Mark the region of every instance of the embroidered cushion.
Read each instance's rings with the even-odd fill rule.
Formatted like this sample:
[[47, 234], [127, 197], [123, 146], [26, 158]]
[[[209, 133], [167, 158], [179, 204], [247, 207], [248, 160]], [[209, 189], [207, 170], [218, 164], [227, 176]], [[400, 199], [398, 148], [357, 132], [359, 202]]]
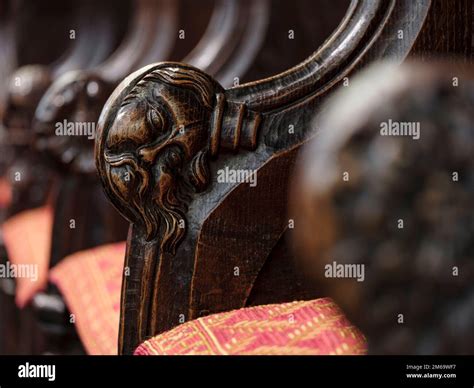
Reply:
[[[366, 350], [365, 338], [347, 319], [331, 299], [323, 298], [314, 300], [252, 307], [212, 315], [188, 322], [142, 343], [134, 353], [138, 355], [212, 355], [237, 354], [264, 355], [364, 354]], [[122, 242], [103, 246], [74, 254], [64, 259], [51, 271], [50, 280], [58, 286], [70, 310], [74, 314], [77, 330], [88, 354], [117, 354], [117, 344], [120, 309], [120, 296], [126, 243]]]
[[12, 195], [10, 182], [6, 179], [4, 178], [0, 178], [0, 209], [4, 209], [7, 208], [11, 201], [11, 197]]
[[112, 355], [117, 354], [117, 344], [120, 309], [120, 303], [121, 289], [126, 243], [109, 244], [78, 252], [65, 258], [51, 270], [50, 279], [60, 290], [71, 314], [74, 314], [76, 328], [83, 344], [88, 354], [97, 355]]
[[37, 292], [45, 287], [47, 281], [47, 277], [49, 262], [53, 217], [53, 210], [48, 205], [40, 208], [24, 211], [8, 219], [2, 226], [2, 235], [10, 264], [10, 268], [14, 268], [24, 275], [28, 272], [34, 276], [16, 276], [16, 303], [20, 308], [26, 305]]
[[183, 324], [169, 331], [144, 342], [135, 351], [135, 355], [322, 355], [363, 354], [367, 351], [365, 337], [348, 321], [335, 303], [329, 297], [314, 300], [252, 307], [207, 316]]

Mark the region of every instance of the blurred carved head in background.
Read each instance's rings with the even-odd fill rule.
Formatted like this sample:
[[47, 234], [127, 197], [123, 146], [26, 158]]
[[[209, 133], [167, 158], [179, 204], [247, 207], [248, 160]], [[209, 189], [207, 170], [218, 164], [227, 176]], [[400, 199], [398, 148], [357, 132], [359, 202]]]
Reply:
[[[295, 182], [292, 204], [295, 218], [295, 244], [301, 264], [313, 283], [324, 289], [324, 295], [332, 297], [344, 309], [351, 321], [367, 335], [370, 353], [393, 354], [468, 354], [474, 351], [473, 323], [474, 319], [474, 116], [474, 74], [464, 74], [447, 65], [432, 66], [407, 64], [402, 66], [379, 65], [370, 69], [337, 94], [328, 106], [326, 117], [319, 122], [321, 130], [302, 156], [302, 167]], [[357, 269], [362, 269], [363, 277], [357, 277]]]

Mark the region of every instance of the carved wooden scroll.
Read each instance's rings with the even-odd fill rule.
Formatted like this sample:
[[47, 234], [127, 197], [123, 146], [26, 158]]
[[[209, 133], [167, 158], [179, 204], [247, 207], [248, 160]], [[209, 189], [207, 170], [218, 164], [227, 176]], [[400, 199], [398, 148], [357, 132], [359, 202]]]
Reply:
[[[116, 86], [127, 74], [151, 62], [168, 58], [173, 52], [173, 42], [177, 39], [178, 27], [177, 15], [178, 7], [176, 3], [170, 0], [136, 0], [137, 11], [127, 38], [113, 55], [94, 69], [67, 73], [55, 81], [41, 100], [36, 110], [34, 128], [38, 139], [36, 147], [48, 153], [64, 170], [78, 173], [95, 175], [95, 167], [93, 161], [93, 147], [90, 137], [64, 136], [59, 138], [55, 132], [57, 123], [82, 123], [94, 127], [101, 109]], [[184, 60], [192, 63], [197, 62], [202, 64], [219, 78], [228, 84], [227, 67], [244, 72], [250, 63], [240, 63], [228, 52], [223, 59], [219, 58], [223, 52], [233, 47], [240, 47], [251, 60], [260, 45], [254, 43], [250, 48], [245, 47], [249, 40], [261, 37], [248, 37], [249, 25], [247, 18], [249, 11], [260, 11], [254, 22], [260, 27], [259, 34], [263, 34], [269, 4], [264, 0], [253, 1], [251, 6], [246, 2], [219, 0], [216, 5], [210, 24], [198, 44]], [[237, 22], [232, 24], [224, 36], [213, 33], [235, 17]]]
[[[77, 193], [69, 195], [61, 189], [62, 195], [57, 201], [62, 203], [57, 208], [64, 209], [71, 208], [77, 213], [83, 212], [77, 203], [88, 203], [87, 198], [95, 195], [91, 185], [99, 186], [93, 156], [93, 140], [96, 123], [101, 109], [107, 98], [122, 78], [132, 70], [152, 61], [170, 56], [178, 33], [177, 4], [169, 0], [152, 1], [148, 0], [136, 0], [137, 7], [128, 36], [111, 57], [92, 70], [68, 72], [57, 79], [42, 97], [35, 113], [34, 128], [36, 137], [35, 146], [42, 154], [47, 155], [69, 183], [60, 183], [65, 187], [79, 187], [87, 185], [92, 189], [84, 193], [83, 198]], [[234, 24], [224, 39], [218, 35], [210, 36], [212, 31], [222, 27], [223, 21], [228, 21], [230, 16], [238, 16], [238, 22], [242, 23], [247, 3], [224, 0], [220, 0], [214, 10], [213, 17], [207, 31], [189, 59], [198, 60], [202, 57], [210, 58], [213, 69], [217, 70], [231, 64], [232, 55], [217, 66], [213, 61], [231, 40], [233, 45], [249, 39], [240, 30], [242, 26]], [[122, 233], [116, 234], [116, 228], [101, 228], [109, 224], [106, 218], [114, 218], [115, 211], [101, 220], [96, 219], [95, 230], [104, 230], [108, 238], [101, 240], [102, 233], [95, 233], [94, 241], [97, 243], [124, 238]], [[72, 253], [71, 248], [59, 242], [51, 263], [55, 263], [67, 254]], [[55, 223], [58, 236], [64, 236], [62, 240], [69, 241], [62, 231], [64, 220], [64, 213], [56, 211]], [[268, 9], [268, 4], [263, 0], [253, 2], [251, 9], [256, 7], [263, 12], [263, 19]], [[92, 236], [86, 232], [80, 234], [75, 231], [74, 235], [89, 241]], [[77, 242], [74, 246], [78, 248], [86, 248], [89, 244]], [[102, 212], [92, 212], [96, 217]], [[94, 219], [90, 216], [90, 222], [94, 223]], [[105, 200], [104, 208], [109, 205]]]
[[434, 66], [404, 65], [400, 68], [385, 65], [374, 68], [332, 99], [325, 116], [318, 124], [322, 128], [319, 136], [304, 150], [293, 187], [292, 214], [295, 218], [295, 245], [299, 262], [310, 278], [341, 306], [348, 316], [368, 337], [369, 351], [376, 354], [471, 354], [474, 350], [474, 268], [473, 229], [474, 205], [473, 194], [474, 130], [473, 97], [474, 85], [473, 68], [467, 73], [461, 72], [459, 63]]
[[[55, 199], [53, 233], [50, 266], [54, 266], [67, 255], [82, 249], [124, 239], [128, 224], [112, 207], [104, 195], [96, 173], [93, 155], [93, 134], [100, 111], [107, 98], [122, 79], [133, 70], [151, 62], [168, 58], [173, 55], [175, 42], [178, 38], [177, 10], [182, 3], [169, 0], [135, 0], [136, 7], [130, 30], [125, 39], [112, 56], [98, 66], [89, 70], [69, 72], [56, 79], [42, 97], [35, 113], [34, 127], [36, 149], [49, 158], [59, 175], [58, 193]], [[230, 78], [225, 73], [231, 69], [241, 72], [247, 68], [259, 47], [260, 37], [265, 31], [269, 3], [265, 0], [250, 1], [219, 0], [215, 4], [210, 22], [205, 33], [192, 53], [184, 60], [201, 61], [205, 58], [208, 62], [205, 66], [224, 82]], [[247, 58], [243, 61], [237, 61], [232, 51], [241, 51]], [[43, 306], [40, 316], [53, 320], [47, 315], [52, 315]], [[50, 285], [46, 293], [53, 295], [59, 293]], [[252, 21], [248, 20], [249, 13], [259, 11]], [[70, 220], [76, 220], [75, 230], [68, 227]], [[194, 31], [192, 24], [186, 32], [192, 35]], [[44, 295], [38, 295], [38, 300], [45, 300]], [[217, 29], [222, 33], [225, 26], [225, 34], [216, 34]], [[64, 321], [63, 325], [70, 327], [70, 323]], [[259, 33], [251, 36], [250, 32]], [[58, 317], [55, 321], [62, 322]]]
[[[31, 64], [20, 67], [11, 75], [8, 90], [6, 110], [3, 119], [4, 125], [12, 132], [22, 129], [28, 132], [31, 128], [31, 123], [35, 108], [43, 94], [54, 79], [68, 71], [76, 69], [93, 67], [104, 60], [109, 54], [116, 38], [112, 35], [114, 30], [110, 10], [110, 4], [106, 2], [100, 6], [94, 5], [89, 1], [78, 7], [76, 21], [74, 25], [78, 37], [71, 40], [71, 46], [66, 54], [59, 59], [51, 58], [50, 65]], [[95, 43], [92, 48], [91, 40]]]
[[[152, 1], [148, 0], [135, 0], [136, 6], [128, 33], [122, 43], [108, 58], [104, 58], [94, 66], [68, 72], [56, 78], [37, 104], [34, 116], [33, 128], [35, 133], [35, 148], [49, 156], [60, 170], [87, 175], [95, 175], [91, 149], [96, 120], [105, 101], [117, 83], [125, 74], [141, 64], [145, 58], [152, 59], [152, 53], [159, 56], [170, 54], [174, 38], [172, 34], [176, 25], [177, 7], [169, 0]], [[74, 126], [79, 125], [68, 135], [68, 122]], [[56, 130], [59, 124], [61, 131]], [[80, 132], [83, 136], [75, 136]]]
[[244, 75], [252, 64], [263, 43], [268, 27], [268, 20], [270, 16], [270, 0], [240, 0], [236, 1], [222, 0], [217, 3], [208, 26], [202, 38], [196, 46], [182, 61], [204, 70], [211, 75], [222, 85], [226, 87], [231, 86], [234, 82], [235, 77]]
[[[271, 78], [225, 90], [211, 77], [202, 71], [180, 63], [162, 63], [151, 65], [129, 76], [115, 91], [102, 111], [96, 142], [96, 163], [107, 194], [115, 206], [131, 222], [126, 259], [131, 274], [124, 277], [119, 348], [120, 353], [131, 353], [141, 341], [189, 319], [213, 312], [238, 308], [245, 305], [267, 259], [282, 238], [287, 228], [286, 197], [288, 174], [298, 149], [312, 131], [308, 121], [318, 110], [322, 98], [355, 69], [372, 59], [386, 57], [404, 59], [421, 29], [431, 2], [391, 1], [352, 1], [339, 27], [320, 49], [298, 66]], [[230, 171], [248, 171], [247, 183], [229, 177], [221, 183], [217, 176]], [[403, 41], [397, 40], [396, 33], [400, 28], [409, 31]], [[256, 187], [250, 186], [256, 177]]]

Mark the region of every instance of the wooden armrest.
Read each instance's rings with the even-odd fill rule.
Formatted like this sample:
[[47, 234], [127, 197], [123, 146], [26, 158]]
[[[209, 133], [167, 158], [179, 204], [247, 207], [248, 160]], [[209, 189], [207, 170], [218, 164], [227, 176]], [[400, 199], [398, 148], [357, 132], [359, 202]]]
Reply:
[[[34, 146], [37, 152], [48, 156], [59, 178], [58, 192], [54, 199], [54, 218], [50, 266], [52, 267], [69, 254], [95, 246], [125, 239], [127, 223], [111, 206], [103, 194], [96, 173], [92, 154], [93, 150], [91, 138], [94, 134], [95, 126], [101, 108], [117, 83], [132, 69], [155, 59], [167, 58], [171, 53], [177, 30], [176, 3], [169, 0], [152, 1], [148, 0], [137, 0], [135, 12], [130, 35], [111, 57], [92, 70], [76, 71], [66, 73], [56, 79], [41, 98], [35, 113], [35, 119], [33, 125], [35, 136]], [[211, 55], [211, 59], [218, 56], [219, 52], [213, 53], [207, 47], [203, 48], [203, 44], [215, 49], [216, 42], [222, 48], [231, 40], [237, 39], [233, 34], [241, 26], [233, 25], [229, 34], [222, 40], [207, 35], [194, 52], [194, 60]], [[54, 296], [59, 291], [50, 284], [46, 293], [35, 298], [35, 305], [39, 310], [39, 316], [50, 321], [60, 321], [64, 314], [48, 307], [49, 305], [36, 303], [36, 299], [49, 300], [45, 295]], [[66, 123], [85, 124], [87, 133], [82, 136], [68, 136], [66, 127], [62, 133], [57, 131], [57, 125]], [[222, 1], [215, 12], [217, 17], [231, 5], [235, 11], [235, 2]], [[217, 71], [230, 62], [232, 57], [228, 56], [217, 66], [213, 61], [208, 65]], [[212, 31], [221, 25], [220, 20], [214, 18], [208, 30]], [[239, 31], [237, 43], [249, 38]], [[246, 3], [242, 3], [237, 8], [241, 13]], [[237, 23], [242, 22], [242, 14]], [[262, 5], [260, 0], [255, 4]]]
[[[430, 4], [413, 6], [408, 2], [365, 2], [353, 1], [340, 26], [319, 50], [301, 64], [277, 76], [225, 90], [208, 74], [190, 66], [177, 63], [161, 63], [148, 66], [126, 78], [110, 98], [101, 115], [96, 142], [96, 163], [107, 194], [115, 206], [131, 223], [129, 234], [122, 295], [122, 308], [119, 348], [120, 353], [131, 353], [139, 343], [184, 321], [211, 313], [245, 306], [266, 263], [291, 223], [286, 215], [288, 179], [298, 149], [312, 133], [310, 119], [316, 113], [323, 98], [342, 80], [367, 61], [382, 57], [405, 58], [421, 28]], [[396, 41], [392, 32], [406, 27], [408, 22], [413, 27], [403, 43]], [[257, 179], [255, 186], [226, 174], [238, 171], [252, 172], [248, 180]]]
[[[177, 22], [176, 18], [178, 6], [170, 0], [151, 1], [147, 0], [135, 0], [136, 7], [129, 34], [120, 47], [104, 62], [90, 70], [68, 72], [55, 80], [42, 97], [36, 110], [33, 125], [36, 138], [34, 144], [36, 151], [48, 155], [60, 176], [59, 195], [55, 200], [56, 206], [54, 236], [51, 265], [55, 265], [61, 258], [79, 249], [85, 249], [99, 242], [104, 243], [121, 240], [125, 237], [122, 231], [123, 218], [116, 220], [114, 210], [109, 208], [109, 203], [104, 204], [96, 174], [93, 155], [93, 138], [100, 111], [109, 96], [120, 80], [133, 69], [154, 59], [163, 59], [172, 54]], [[212, 59], [219, 55], [203, 45], [215, 48], [216, 44], [222, 48], [231, 40], [234, 45], [236, 38], [232, 33], [242, 26], [233, 25], [229, 34], [223, 39], [212, 38], [208, 35], [221, 25], [220, 18], [225, 15], [226, 19], [237, 10], [241, 13], [248, 3], [244, 2], [237, 5], [232, 1], [219, 1], [207, 32], [188, 59], [195, 61], [201, 60], [205, 56], [210, 56], [212, 62], [206, 65], [216, 71], [229, 64], [230, 59], [226, 58], [217, 66]], [[66, 124], [75, 125], [79, 124], [84, 128], [82, 134], [69, 134]], [[71, 220], [77, 220], [77, 227], [85, 233], [66, 227]], [[237, 42], [248, 39], [239, 31]], [[96, 211], [84, 211], [90, 202]], [[58, 124], [63, 126], [61, 131], [57, 131]], [[261, 7], [262, 0], [255, 3]], [[239, 24], [244, 18], [240, 15]], [[99, 211], [103, 207], [108, 210]], [[94, 233], [87, 232], [95, 229]]]

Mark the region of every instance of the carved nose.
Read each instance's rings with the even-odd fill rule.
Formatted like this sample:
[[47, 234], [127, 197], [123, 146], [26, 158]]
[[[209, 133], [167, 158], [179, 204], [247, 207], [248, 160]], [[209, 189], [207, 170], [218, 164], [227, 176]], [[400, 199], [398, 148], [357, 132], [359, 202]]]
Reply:
[[168, 141], [164, 143], [158, 144], [154, 146], [144, 148], [140, 149], [138, 154], [142, 160], [148, 163], [153, 163], [156, 158], [156, 157], [165, 146], [168, 145]]

